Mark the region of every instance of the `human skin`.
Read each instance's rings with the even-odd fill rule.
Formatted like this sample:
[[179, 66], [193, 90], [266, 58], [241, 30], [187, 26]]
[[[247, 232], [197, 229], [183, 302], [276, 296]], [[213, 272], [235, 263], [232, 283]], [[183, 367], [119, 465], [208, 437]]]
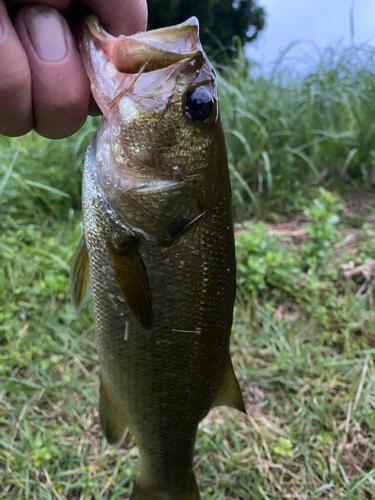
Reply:
[[[66, 17], [73, 17], [77, 2], [73, 0], [39, 0], [37, 4], [32, 0], [0, 0], [0, 134], [8, 136], [20, 136], [34, 129], [42, 136], [53, 139], [64, 138], [76, 132], [84, 124], [88, 113], [97, 115], [98, 109], [90, 93], [89, 82], [73, 37], [71, 29]], [[105, 29], [115, 36], [122, 34], [130, 35], [145, 29], [147, 21], [147, 0], [83, 0], [84, 4], [96, 15]]]

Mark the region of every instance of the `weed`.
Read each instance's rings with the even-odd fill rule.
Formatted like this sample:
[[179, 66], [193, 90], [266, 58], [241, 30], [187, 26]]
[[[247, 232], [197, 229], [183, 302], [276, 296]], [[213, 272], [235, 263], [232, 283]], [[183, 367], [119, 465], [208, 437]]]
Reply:
[[[316, 195], [311, 185], [334, 182], [342, 189], [347, 182], [361, 181], [361, 190], [367, 189], [372, 185], [375, 153], [375, 99], [375, 53], [373, 48], [367, 45], [346, 47], [342, 46], [330, 47], [321, 52], [319, 61], [310, 65], [303, 74], [295, 73], [283, 66], [283, 58], [275, 67], [270, 78], [256, 76], [248, 70], [248, 63], [240, 47], [236, 63], [229, 67], [221, 67], [219, 78], [220, 101], [232, 172], [235, 214], [238, 218], [267, 213], [271, 211], [300, 211], [306, 199]], [[341, 179], [345, 182], [335, 182]]]

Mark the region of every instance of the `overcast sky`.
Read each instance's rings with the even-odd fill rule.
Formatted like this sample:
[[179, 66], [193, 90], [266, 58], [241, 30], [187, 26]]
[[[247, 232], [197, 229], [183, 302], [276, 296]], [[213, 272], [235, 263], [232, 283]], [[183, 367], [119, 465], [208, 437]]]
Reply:
[[[336, 42], [344, 36], [344, 43], [350, 44], [350, 8], [353, 0], [260, 0], [259, 4], [264, 7], [267, 12], [266, 28], [259, 36], [257, 41], [249, 45], [246, 51], [248, 56], [266, 67], [279, 56], [280, 52], [295, 40], [305, 40], [303, 46], [294, 48], [292, 54], [296, 55], [302, 52], [302, 47], [313, 56], [315, 50], [308, 43], [308, 39], [312, 40], [321, 48]], [[354, 14], [355, 42], [366, 42], [375, 45], [375, 0], [356, 0], [354, 4]]]

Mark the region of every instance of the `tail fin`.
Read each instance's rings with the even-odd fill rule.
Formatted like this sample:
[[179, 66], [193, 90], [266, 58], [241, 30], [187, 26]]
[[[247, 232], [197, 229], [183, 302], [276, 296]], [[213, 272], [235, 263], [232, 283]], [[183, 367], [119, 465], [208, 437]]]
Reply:
[[181, 493], [176, 493], [160, 492], [155, 490], [152, 486], [144, 487], [140, 484], [136, 483], [134, 487], [131, 495], [129, 500], [200, 500], [200, 496], [196, 482], [194, 474], [192, 474], [192, 479], [191, 483], [185, 491]]

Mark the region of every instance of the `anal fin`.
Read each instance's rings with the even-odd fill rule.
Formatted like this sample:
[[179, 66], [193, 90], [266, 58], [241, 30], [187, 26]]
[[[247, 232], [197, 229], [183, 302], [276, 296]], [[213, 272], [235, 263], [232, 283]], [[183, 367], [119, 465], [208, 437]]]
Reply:
[[124, 440], [126, 431], [128, 427], [128, 423], [124, 414], [117, 406], [116, 404], [112, 402], [108, 394], [102, 381], [101, 380], [100, 385], [99, 414], [100, 425], [109, 444], [114, 445], [119, 444]]
[[244, 402], [242, 396], [241, 390], [234, 372], [233, 365], [229, 354], [228, 356], [225, 372], [222, 383], [212, 407], [221, 406], [228, 406], [236, 409], [246, 414], [246, 410]]
[[151, 325], [153, 315], [152, 306], [152, 297], [146, 270], [139, 253], [135, 241], [121, 248], [117, 248], [113, 244], [109, 243], [109, 250], [112, 263], [118, 283], [123, 294], [124, 301], [127, 303], [130, 309], [142, 326], [147, 327]]
[[74, 255], [71, 266], [69, 279], [70, 283], [71, 297], [71, 303], [75, 312], [78, 313], [83, 304], [90, 294], [89, 273], [89, 260], [84, 234], [81, 238]]

